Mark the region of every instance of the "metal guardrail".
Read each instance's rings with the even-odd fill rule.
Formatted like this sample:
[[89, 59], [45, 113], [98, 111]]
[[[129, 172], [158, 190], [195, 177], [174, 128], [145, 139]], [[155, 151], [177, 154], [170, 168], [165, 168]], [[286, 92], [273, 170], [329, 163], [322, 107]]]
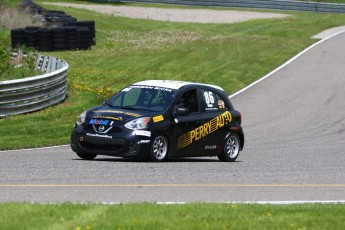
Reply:
[[316, 2], [308, 1], [300, 1], [278, 0], [92, 0], [98, 2], [133, 2], [156, 3], [174, 4], [181, 5], [208, 6], [209, 7], [233, 7], [250, 8], [269, 9], [282, 10], [305, 11], [325, 13], [345, 13], [345, 4], [329, 3]]
[[43, 75], [35, 76], [16, 80], [0, 81], [0, 118], [3, 118], [12, 115], [36, 111], [55, 104], [59, 103], [65, 99], [67, 95], [67, 86], [68, 64], [64, 61], [58, 58], [47, 56], [37, 55], [36, 60], [36, 68], [44, 73]]

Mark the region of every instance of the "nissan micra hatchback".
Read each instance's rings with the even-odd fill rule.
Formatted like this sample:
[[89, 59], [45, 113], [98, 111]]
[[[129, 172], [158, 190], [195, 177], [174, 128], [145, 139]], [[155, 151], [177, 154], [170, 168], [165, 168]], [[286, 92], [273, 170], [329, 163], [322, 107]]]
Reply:
[[244, 135], [241, 125], [241, 113], [235, 110], [228, 97], [221, 87], [205, 84], [177, 81], [155, 80], [136, 82], [128, 86], [99, 106], [84, 111], [76, 123], [71, 136], [71, 148], [80, 158], [89, 160], [93, 159], [98, 155], [103, 155], [137, 159], [139, 160], [163, 161], [169, 158], [186, 157], [216, 156], [222, 161], [232, 162], [236, 160], [244, 145]]

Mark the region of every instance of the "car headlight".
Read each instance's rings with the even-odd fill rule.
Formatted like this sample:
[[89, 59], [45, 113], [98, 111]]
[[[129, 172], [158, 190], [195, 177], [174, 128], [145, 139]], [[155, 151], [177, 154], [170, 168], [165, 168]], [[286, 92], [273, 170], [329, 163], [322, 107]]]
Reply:
[[77, 119], [77, 124], [80, 125], [84, 123], [85, 121], [86, 115], [86, 111], [84, 111], [80, 116], [78, 120]]
[[150, 117], [141, 117], [143, 118], [138, 118], [131, 121], [125, 124], [125, 127], [129, 129], [135, 130], [139, 129], [143, 129], [147, 128], [150, 121]]

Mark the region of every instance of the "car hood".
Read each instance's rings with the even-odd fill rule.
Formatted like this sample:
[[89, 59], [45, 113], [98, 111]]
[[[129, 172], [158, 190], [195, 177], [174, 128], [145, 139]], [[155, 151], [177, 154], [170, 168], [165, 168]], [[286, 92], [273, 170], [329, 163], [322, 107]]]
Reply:
[[100, 123], [106, 123], [106, 121], [110, 121], [112, 123], [125, 123], [130, 120], [144, 116], [152, 116], [152, 113], [143, 111], [133, 110], [121, 109], [113, 108], [106, 106], [99, 106], [88, 110], [86, 119], [88, 123], [93, 119], [96, 123], [95, 118]]

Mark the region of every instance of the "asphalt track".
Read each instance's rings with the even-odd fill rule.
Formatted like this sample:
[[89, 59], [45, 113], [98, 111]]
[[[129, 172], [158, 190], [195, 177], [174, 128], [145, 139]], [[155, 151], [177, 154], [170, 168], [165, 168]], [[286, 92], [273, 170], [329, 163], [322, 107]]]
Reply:
[[243, 124], [246, 137], [245, 149], [235, 163], [220, 163], [216, 158], [180, 159], [162, 163], [144, 163], [128, 161], [120, 158], [97, 157], [94, 161], [80, 160], [67, 146], [40, 149], [0, 152], [0, 202], [15, 201], [22, 201], [52, 203], [59, 202], [97, 202], [116, 203], [139, 202], [249, 202], [264, 201], [301, 202], [305, 201], [318, 202], [345, 202], [345, 49], [345, 32], [339, 34], [314, 46], [246, 90], [232, 97], [233, 104], [243, 115]]

